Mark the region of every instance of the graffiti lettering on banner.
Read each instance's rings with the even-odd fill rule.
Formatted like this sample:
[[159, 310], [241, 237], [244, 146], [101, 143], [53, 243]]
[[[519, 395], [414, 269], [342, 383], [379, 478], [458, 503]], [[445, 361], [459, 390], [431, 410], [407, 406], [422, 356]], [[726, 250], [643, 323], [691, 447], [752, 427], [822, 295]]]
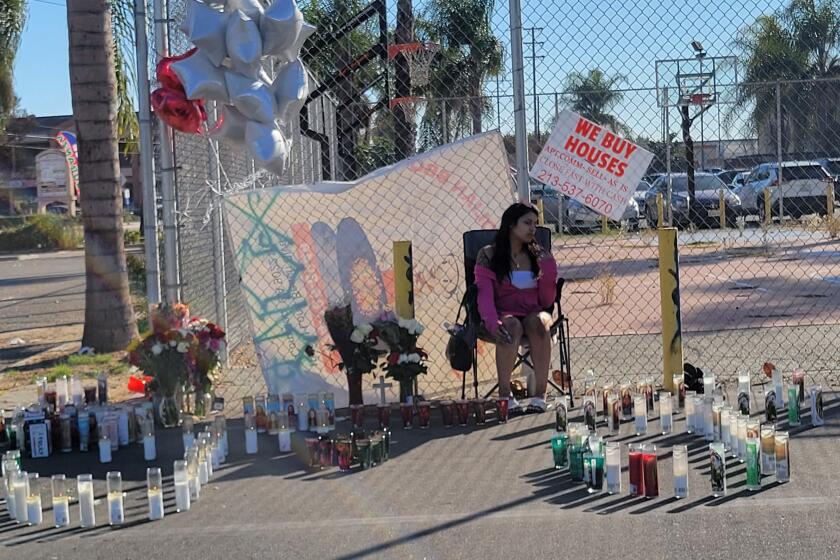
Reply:
[[631, 197], [653, 158], [653, 154], [613, 132], [569, 110], [564, 110], [559, 115], [553, 131], [530, 171], [530, 177], [585, 205], [593, 210], [614, 220], [620, 220]]

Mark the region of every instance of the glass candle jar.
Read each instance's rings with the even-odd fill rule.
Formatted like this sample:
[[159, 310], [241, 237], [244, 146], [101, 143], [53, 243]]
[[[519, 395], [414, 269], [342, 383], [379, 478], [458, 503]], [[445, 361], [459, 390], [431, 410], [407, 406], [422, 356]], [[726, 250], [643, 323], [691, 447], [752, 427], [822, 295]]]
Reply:
[[146, 469], [147, 485], [147, 495], [149, 507], [149, 518], [151, 521], [162, 519], [164, 516], [163, 487], [161, 469], [157, 467], [151, 467]]
[[351, 470], [352, 460], [352, 440], [345, 437], [341, 437], [337, 440], [338, 456], [338, 462], [339, 470], [343, 472], [347, 472]]
[[782, 483], [788, 482], [790, 478], [789, 447], [789, 433], [786, 431], [777, 431], [775, 434], [775, 452], [776, 478], [777, 482]]
[[760, 444], [761, 466], [761, 474], [771, 476], [775, 474], [775, 425], [765, 423], [760, 426]]
[[750, 437], [752, 438], [747, 438], [746, 447], [746, 488], [750, 491], [755, 491], [761, 489], [761, 471], [759, 457], [759, 439]]
[[673, 410], [672, 405], [673, 401], [672, 396], [668, 391], [663, 391], [659, 393], [660, 413], [661, 434], [666, 435], [672, 433], [673, 429]]
[[555, 432], [567, 432], [568, 420], [569, 397], [566, 395], [562, 395], [555, 398]]
[[643, 461], [642, 444], [634, 443], [629, 444], [629, 495], [636, 497], [643, 496], [645, 492], [643, 469]]
[[27, 497], [26, 498], [27, 522], [29, 526], [40, 525], [43, 521], [43, 514], [41, 497], [40, 492], [40, 479], [38, 473], [28, 473]]
[[648, 498], [653, 498], [659, 496], [658, 477], [658, 468], [656, 446], [651, 443], [647, 443], [642, 446], [643, 471], [644, 487], [645, 490], [644, 495]]
[[73, 451], [72, 434], [72, 427], [70, 415], [64, 413], [60, 415], [60, 444], [61, 452], [65, 453], [69, 453]]
[[90, 528], [95, 526], [96, 522], [95, 517], [93, 480], [91, 474], [81, 474], [77, 476], [77, 491], [79, 504], [80, 518], [80, 526], [84, 528]]
[[561, 469], [568, 466], [568, 434], [561, 432], [556, 432], [552, 435], [551, 442], [552, 456], [555, 469]]
[[320, 469], [320, 443], [318, 437], [306, 437], [305, 440], [309, 460], [308, 464], [310, 469], [315, 470]]
[[678, 445], [673, 447], [672, 452], [673, 468], [674, 490], [674, 496], [678, 499], [687, 498], [689, 494], [688, 469], [688, 450], [686, 445]]
[[716, 497], [725, 496], [727, 491], [726, 476], [726, 467], [725, 450], [723, 444], [718, 441], [709, 445], [710, 459], [710, 478], [712, 494]]
[[246, 414], [244, 418], [245, 430], [245, 440], [246, 454], [255, 454], [258, 452], [257, 431], [255, 419], [253, 414]]
[[684, 374], [680, 373], [672, 376], [672, 394], [674, 401], [674, 411], [679, 412], [685, 405], [685, 401], [686, 393], [684, 379]]
[[571, 480], [577, 482], [581, 482], [584, 480], [583, 463], [583, 456], [585, 452], [585, 446], [577, 441], [573, 441], [569, 446], [569, 471]]
[[66, 478], [64, 474], [56, 474], [51, 477], [52, 499], [52, 506], [54, 518], [54, 526], [57, 528], [69, 526], [70, 522], [69, 503], [69, 498], [66, 485]]
[[404, 430], [409, 430], [413, 429], [414, 404], [410, 402], [403, 402], [400, 406], [401, 416], [402, 422], [402, 426]]
[[731, 408], [725, 405], [720, 412], [720, 439], [724, 444], [726, 450], [730, 450], [730, 435], [731, 437], [730, 418]]
[[390, 421], [391, 411], [389, 403], [377, 403], [377, 412], [378, 424], [380, 429], [390, 426]]
[[421, 429], [427, 429], [430, 427], [431, 409], [431, 403], [428, 401], [422, 401], [417, 404], [418, 420], [420, 430]]
[[463, 399], [459, 399], [455, 401], [456, 407], [456, 411], [459, 425], [466, 426], [467, 424], [469, 414], [468, 407], [468, 401]]
[[107, 496], [107, 502], [109, 514], [109, 523], [111, 526], [124, 524], [124, 503], [121, 473], [117, 471], [111, 471], [106, 474]]
[[366, 470], [372, 467], [372, 458], [371, 441], [366, 438], [361, 438], [356, 441], [356, 445], [360, 464], [362, 470]]
[[173, 481], [175, 489], [176, 512], [188, 511], [191, 506], [191, 499], [189, 485], [188, 465], [186, 460], [175, 460], [173, 463]]
[[192, 446], [187, 452], [185, 458], [187, 462], [187, 468], [188, 482], [191, 502], [197, 501], [200, 497], [201, 485], [199, 475], [199, 454], [197, 446]]
[[479, 397], [472, 400], [473, 409], [475, 418], [476, 425], [483, 425], [486, 420], [486, 404], [485, 399]]
[[824, 415], [823, 390], [821, 385], [816, 385], [811, 387], [810, 392], [810, 400], [811, 422], [812, 426], [820, 426], [824, 425]]
[[359, 430], [363, 429], [364, 419], [364, 406], [359, 404], [353, 404], [349, 406], [351, 417], [351, 423], [354, 430]]
[[634, 398], [635, 422], [635, 427], [636, 435], [643, 435], [647, 433], [647, 417], [645, 397], [644, 394], [637, 394]]
[[621, 404], [618, 392], [611, 392], [607, 401], [609, 412], [607, 419], [608, 434], [613, 435], [617, 435], [620, 429], [621, 411]]
[[455, 405], [454, 401], [450, 400], [443, 400], [440, 405], [443, 424], [445, 428], [450, 428], [454, 425], [455, 413]]
[[156, 438], [154, 428], [154, 422], [146, 420], [142, 428], [142, 437], [144, 452], [144, 461], [152, 461], [156, 459]]
[[694, 406], [696, 393], [693, 391], [686, 391], [684, 404], [686, 428], [686, 432], [691, 435], [695, 430], [695, 410]]
[[751, 402], [750, 379], [749, 375], [738, 375], [738, 390], [736, 402], [739, 410], [741, 414], [749, 415], [751, 411]]
[[621, 494], [621, 447], [619, 442], [606, 442], [605, 463], [607, 492], [610, 494]]
[[608, 402], [609, 396], [613, 391], [613, 384], [609, 383], [602, 386], [600, 392], [602, 411], [603, 418], [606, 423], [610, 413], [609, 405]]
[[193, 417], [188, 415], [183, 415], [181, 421], [183, 447], [185, 451], [195, 444], [194, 423]]
[[585, 469], [585, 481], [588, 493], [597, 493], [603, 491], [605, 459], [602, 454], [589, 452], [584, 455]]
[[112, 459], [112, 450], [111, 441], [109, 435], [107, 431], [100, 431], [99, 442], [99, 457], [101, 463], [110, 463]]
[[788, 388], [788, 424], [792, 427], [796, 427], [801, 425], [800, 412], [800, 403], [798, 394], [799, 392], [799, 386], [795, 384], [791, 384]]
[[708, 396], [704, 396], [703, 401], [703, 414], [704, 428], [703, 433], [706, 441], [715, 441], [714, 412], [713, 413], [714, 402], [713, 397]]
[[740, 462], [744, 462], [746, 458], [747, 423], [750, 418], [742, 413], [738, 415], [737, 423], [738, 435], [738, 455]]

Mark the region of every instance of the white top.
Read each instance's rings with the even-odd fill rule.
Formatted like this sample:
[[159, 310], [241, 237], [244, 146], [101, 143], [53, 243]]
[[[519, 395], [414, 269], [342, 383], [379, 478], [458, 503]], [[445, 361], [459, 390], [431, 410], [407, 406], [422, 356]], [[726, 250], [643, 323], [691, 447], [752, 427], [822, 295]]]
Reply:
[[537, 287], [537, 280], [533, 272], [529, 270], [523, 271], [511, 271], [511, 284], [518, 289], [532, 289]]

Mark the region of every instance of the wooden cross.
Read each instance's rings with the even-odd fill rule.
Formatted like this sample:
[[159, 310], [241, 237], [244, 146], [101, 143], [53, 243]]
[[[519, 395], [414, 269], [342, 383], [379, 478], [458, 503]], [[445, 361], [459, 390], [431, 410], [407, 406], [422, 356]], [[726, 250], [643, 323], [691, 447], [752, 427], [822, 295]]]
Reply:
[[391, 383], [386, 383], [384, 376], [380, 375], [379, 379], [379, 383], [373, 384], [372, 388], [379, 390], [380, 394], [380, 402], [384, 405], [386, 402], [385, 390], [392, 387], [394, 385]]

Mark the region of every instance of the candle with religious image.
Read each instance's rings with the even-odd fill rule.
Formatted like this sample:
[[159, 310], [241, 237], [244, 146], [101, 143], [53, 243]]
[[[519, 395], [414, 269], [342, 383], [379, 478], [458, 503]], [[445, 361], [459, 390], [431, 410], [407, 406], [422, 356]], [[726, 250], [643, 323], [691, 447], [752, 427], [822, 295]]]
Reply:
[[566, 432], [568, 425], [568, 417], [569, 399], [568, 395], [561, 395], [556, 397], [554, 402], [555, 406], [555, 432]]
[[[354, 430], [362, 430], [364, 422], [364, 405], [358, 404], [351, 404], [349, 407], [351, 418], [351, 424]], [[304, 431], [307, 429], [307, 425], [306, 421], [299, 421], [298, 424], [299, 431]], [[304, 427], [300, 428], [302, 424]]]
[[715, 402], [712, 406], [713, 437], [714, 441], [722, 441], [722, 426], [721, 417], [723, 408], [723, 404]]
[[258, 451], [258, 447], [256, 423], [253, 414], [247, 413], [244, 418], [245, 432], [245, 446], [246, 454], [256, 454]]
[[777, 418], [778, 402], [778, 398], [775, 389], [771, 387], [766, 389], [764, 394], [765, 410], [765, 420], [768, 422], [775, 422]]
[[109, 471], [106, 476], [107, 494], [107, 503], [109, 515], [109, 524], [113, 526], [124, 524], [124, 500], [121, 473], [117, 471]]
[[279, 425], [279, 413], [281, 409], [281, 404], [280, 395], [276, 394], [269, 394], [266, 403], [266, 410], [268, 417], [267, 424], [268, 422], [267, 430], [270, 435], [277, 435], [279, 430], [278, 423]]
[[289, 416], [286, 410], [281, 410], [278, 416], [278, 446], [280, 452], [291, 452], [291, 440], [290, 421]]
[[644, 380], [642, 387], [643, 387], [643, 392], [645, 396], [647, 413], [652, 415], [654, 408], [655, 404], [654, 399], [654, 382], [650, 377]]
[[175, 460], [173, 463], [173, 481], [175, 490], [176, 512], [188, 511], [191, 506], [191, 499], [189, 485], [188, 465], [186, 460]]
[[790, 478], [789, 447], [789, 433], [786, 431], [777, 431], [775, 434], [775, 450], [776, 478], [777, 482], [781, 483], [788, 482]]
[[330, 432], [329, 421], [329, 411], [321, 404], [320, 407], [316, 412], [316, 432], [320, 434], [326, 434]]
[[282, 393], [282, 402], [281, 407], [286, 411], [289, 416], [290, 421], [292, 430], [292, 432], [297, 425], [297, 416], [295, 410], [295, 399], [293, 393]]
[[743, 414], [749, 415], [751, 411], [751, 402], [750, 379], [749, 375], [745, 375], [740, 373], [738, 375], [738, 383], [737, 404], [740, 412]]
[[584, 463], [583, 458], [585, 451], [585, 446], [578, 440], [573, 437], [570, 437], [569, 452], [569, 469], [570, 479], [575, 482], [582, 482], [584, 479]]
[[585, 395], [583, 399], [583, 409], [584, 423], [590, 430], [594, 431], [596, 428], [597, 417], [595, 395]]
[[610, 494], [620, 494], [622, 490], [621, 485], [621, 444], [618, 442], [606, 442], [605, 458], [606, 480], [607, 492]]
[[319, 460], [321, 468], [327, 468], [331, 466], [332, 454], [332, 442], [328, 435], [323, 434], [319, 436]]
[[785, 400], [784, 396], [785, 390], [782, 371], [771, 364], [767, 364], [772, 368], [771, 374], [773, 389], [775, 396], [777, 410], [784, 407], [785, 404]]
[[795, 384], [791, 384], [788, 388], [788, 422], [789, 426], [794, 427], [801, 425], [800, 410], [800, 402], [798, 396], [799, 386]]
[[[759, 457], [759, 440], [755, 438], [748, 438], [746, 444], [746, 488], [750, 491], [755, 491], [761, 489], [761, 467]], [[764, 454], [762, 448], [762, 460]]]
[[28, 493], [26, 498], [27, 522], [29, 526], [40, 525], [43, 521], [43, 516], [42, 503], [40, 493], [40, 479], [38, 473], [28, 473]]
[[610, 410], [608, 400], [609, 400], [609, 396], [613, 391], [613, 385], [609, 383], [602, 386], [600, 392], [601, 390], [602, 412], [604, 421], [607, 422], [610, 414]]
[[608, 405], [610, 412], [608, 419], [608, 434], [613, 435], [618, 434], [620, 429], [621, 413], [621, 401], [617, 392], [611, 392], [608, 398]]
[[56, 386], [57, 408], [59, 411], [63, 411], [69, 400], [69, 388], [67, 376], [58, 377], [55, 382]]
[[761, 466], [761, 475], [773, 475], [775, 472], [775, 425], [766, 423], [760, 426], [760, 444]]
[[816, 385], [810, 388], [811, 425], [816, 426], [820, 426], [824, 425], [824, 417], [823, 398], [822, 385]]
[[634, 497], [644, 496], [645, 490], [643, 468], [643, 457], [642, 444], [632, 443], [629, 446], [629, 494]]
[[694, 432], [699, 436], [705, 436], [706, 429], [705, 418], [705, 400], [703, 395], [697, 395], [693, 397], [694, 421], [693, 420], [694, 428]]
[[195, 444], [194, 427], [194, 421], [192, 416], [184, 415], [181, 420], [183, 447], [185, 451]]
[[584, 453], [584, 478], [588, 493], [597, 493], [603, 491], [604, 477], [604, 455], [594, 452]]
[[307, 451], [309, 468], [313, 470], [317, 470], [321, 468], [320, 457], [320, 442], [318, 437], [312, 436], [304, 438]]
[[[308, 394], [304, 393], [295, 393], [294, 397], [297, 419], [297, 430], [303, 432], [308, 431], [309, 427], [308, 412]], [[362, 412], [364, 408], [360, 405], [350, 405], [351, 417], [354, 410], [354, 406], [358, 407]], [[356, 427], [355, 420], [354, 422], [354, 427]]]
[[797, 399], [801, 406], [804, 402], [805, 396], [805, 371], [799, 367], [795, 367], [791, 375], [791, 383], [797, 386]]
[[633, 397], [630, 385], [628, 384], [622, 384], [620, 390], [621, 407], [623, 420], [629, 420], [633, 418]]
[[57, 528], [69, 526], [70, 522], [69, 503], [69, 498], [66, 486], [66, 478], [64, 474], [57, 474], [51, 476], [52, 500], [52, 507], [54, 519], [54, 526]]
[[[263, 433], [267, 432], [268, 426], [267, 405], [267, 401], [265, 395], [260, 395], [255, 398], [255, 411], [254, 415], [255, 419], [256, 427], [258, 433]], [[311, 421], [309, 424], [309, 429], [315, 429], [314, 425]]]
[[683, 373], [672, 375], [672, 383], [673, 387], [672, 391], [674, 410], [677, 413], [684, 408], [686, 392]]
[[712, 494], [716, 497], [725, 496], [727, 491], [726, 476], [726, 462], [724, 445], [720, 442], [716, 442], [709, 445], [710, 461], [710, 477]]
[[149, 508], [149, 519], [153, 521], [162, 519], [164, 515], [163, 487], [161, 471], [159, 467], [151, 467], [146, 469], [147, 483], [147, 496]]
[[77, 492], [79, 504], [80, 518], [80, 526], [84, 528], [94, 527], [96, 523], [95, 518], [93, 480], [91, 474], [81, 474], [77, 476]]
[[647, 418], [645, 397], [644, 394], [637, 394], [634, 398], [635, 422], [635, 427], [636, 435], [643, 435], [647, 433]]
[[688, 450], [686, 445], [678, 445], [673, 447], [672, 451], [673, 467], [674, 493], [675, 498], [679, 499], [688, 497], [689, 492], [688, 485]]
[[330, 431], [334, 431], [336, 426], [335, 413], [335, 400], [334, 393], [330, 392], [320, 392], [319, 397], [321, 406], [327, 409], [328, 413], [328, 426]]
[[668, 391], [662, 391], [659, 396], [660, 408], [660, 417], [661, 433], [664, 435], [670, 434], [673, 429], [673, 414], [672, 405], [673, 401], [672, 396]]

